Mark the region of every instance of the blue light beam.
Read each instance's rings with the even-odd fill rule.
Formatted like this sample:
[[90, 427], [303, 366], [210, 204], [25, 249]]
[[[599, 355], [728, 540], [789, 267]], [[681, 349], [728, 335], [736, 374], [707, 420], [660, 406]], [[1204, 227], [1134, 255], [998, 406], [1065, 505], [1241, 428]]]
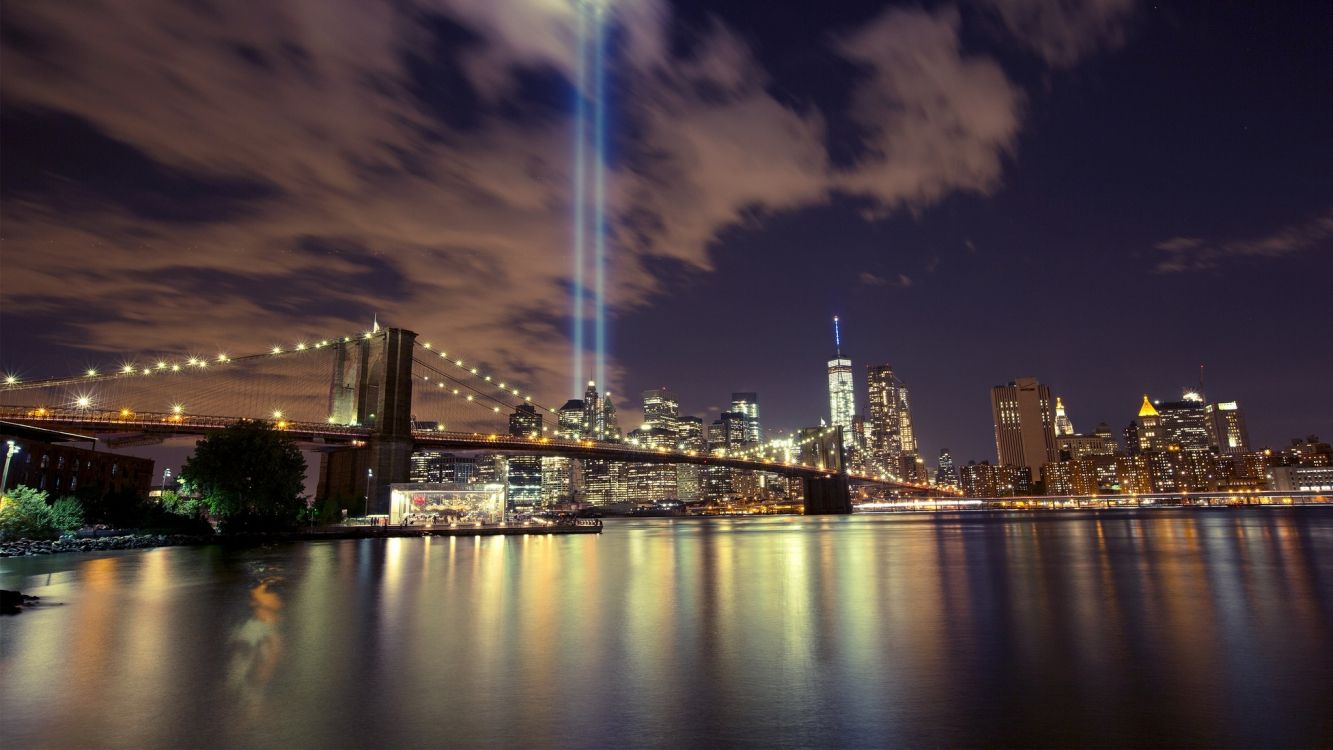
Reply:
[[585, 143], [587, 136], [587, 35], [588, 4], [580, 2], [577, 6], [576, 32], [577, 36], [577, 53], [575, 97], [575, 130], [573, 218], [574, 222], [573, 253], [572, 330], [573, 347], [572, 356], [572, 397], [579, 398], [584, 380], [583, 365], [585, 348], [584, 335], [585, 282], [584, 278], [586, 231], [585, 225], [586, 205]]
[[607, 27], [605, 10], [599, 9], [596, 16], [596, 38], [594, 50], [594, 71], [595, 88], [594, 111], [594, 182], [593, 186], [594, 216], [595, 308], [596, 381], [604, 388], [608, 385], [605, 362], [607, 345], [607, 327], [605, 294], [606, 236], [607, 232], [605, 182], [606, 160], [606, 87], [605, 54]]

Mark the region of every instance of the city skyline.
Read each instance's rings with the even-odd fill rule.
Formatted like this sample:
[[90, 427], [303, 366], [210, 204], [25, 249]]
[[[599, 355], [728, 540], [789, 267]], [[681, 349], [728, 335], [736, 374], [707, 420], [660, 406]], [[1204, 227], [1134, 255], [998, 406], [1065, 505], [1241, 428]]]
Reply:
[[[947, 446], [958, 464], [993, 457], [984, 388], [1027, 375], [1049, 384], [1084, 428], [1103, 420], [1119, 431], [1145, 392], [1174, 401], [1206, 364], [1206, 389], [1242, 403], [1254, 445], [1330, 431], [1333, 395], [1319, 386], [1333, 359], [1318, 339], [1333, 231], [1331, 76], [1317, 31], [1330, 25], [1326, 3], [1290, 3], [1263, 10], [1201, 3], [1160, 8], [1129, 2], [1019, 11], [1003, 3], [903, 5], [855, 2], [776, 19], [759, 4], [656, 3], [616, 9], [609, 59], [610, 380], [626, 430], [639, 425], [632, 394], [664, 384], [678, 392], [683, 412], [717, 419], [732, 392], [759, 393], [769, 432], [815, 425], [828, 408], [824, 367], [829, 317], [843, 319], [859, 404], [865, 401], [864, 363], [888, 363], [910, 385], [918, 452], [929, 460]], [[212, 18], [148, 7], [77, 12], [45, 4], [5, 7], [3, 85], [3, 365], [27, 376], [66, 374], [144, 350], [233, 349], [255, 330], [285, 341], [371, 319], [437, 327], [496, 370], [524, 370], [525, 384], [556, 405], [569, 397], [568, 255], [573, 55], [535, 40], [567, 38], [573, 16], [555, 5], [508, 22], [466, 3], [427, 12], [361, 8], [359, 17], [253, 9]], [[322, 28], [346, 44], [294, 46], [281, 29]], [[935, 72], [935, 100], [892, 72], [915, 64]], [[166, 112], [174, 75], [195, 88], [198, 107]], [[885, 118], [896, 106], [918, 104], [922, 118]], [[134, 13], [156, 14], [159, 25], [133, 24]], [[658, 150], [661, 170], [641, 159]], [[727, 95], [690, 93], [695, 84]]]

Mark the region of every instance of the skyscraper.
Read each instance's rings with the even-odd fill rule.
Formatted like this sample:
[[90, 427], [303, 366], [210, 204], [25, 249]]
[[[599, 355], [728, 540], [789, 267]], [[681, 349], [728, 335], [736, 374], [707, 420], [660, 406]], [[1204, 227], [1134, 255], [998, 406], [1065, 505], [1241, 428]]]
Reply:
[[543, 431], [543, 416], [537, 412], [535, 407], [529, 403], [522, 403], [517, 406], [509, 418], [509, 432], [510, 436], [539, 437]]
[[676, 430], [676, 423], [679, 417], [679, 399], [666, 388], [642, 391], [642, 396], [644, 423], [645, 427], [667, 430], [674, 434]]
[[890, 364], [867, 367], [868, 402], [870, 441], [867, 447], [873, 459], [882, 466], [891, 468], [897, 466], [902, 455], [915, 456], [916, 446], [906, 385], [894, 374]]
[[[1144, 393], [1142, 405], [1138, 413], [1137, 425], [1134, 431], [1134, 444], [1131, 453], [1160, 449], [1166, 446], [1161, 438], [1159, 412], [1149, 399], [1148, 395]], [[1129, 431], [1126, 436], [1129, 440]]]
[[958, 487], [960, 481], [958, 473], [950, 452], [947, 448], [942, 448], [939, 453], [938, 468], [935, 479], [937, 484]]
[[1017, 378], [1007, 385], [995, 386], [992, 391], [993, 418], [997, 450], [997, 459], [1000, 466], [1024, 466], [1030, 470], [1030, 476], [1040, 476], [1041, 466], [1057, 459], [1055, 441], [1053, 400], [1048, 386], [1040, 384], [1035, 378]]
[[1061, 397], [1057, 396], [1056, 399], [1054, 429], [1054, 433], [1056, 437], [1076, 434], [1071, 420], [1067, 415]]
[[835, 356], [827, 362], [828, 385], [830, 405], [830, 423], [842, 431], [844, 445], [848, 447], [859, 444], [852, 428], [853, 418], [856, 413], [852, 361], [842, 356], [840, 345], [840, 319], [834, 316]]
[[1207, 409], [1210, 413], [1214, 424], [1213, 434], [1217, 440], [1219, 449], [1223, 453], [1243, 453], [1249, 450], [1249, 438], [1242, 412], [1235, 401], [1207, 405]]
[[746, 442], [754, 444], [762, 442], [762, 435], [759, 418], [759, 409], [757, 393], [751, 392], [733, 392], [731, 398], [731, 411], [744, 414], [746, 422]]
[[578, 399], [570, 399], [558, 410], [558, 437], [569, 439], [578, 439], [584, 435], [584, 421], [585, 417], [584, 402]]

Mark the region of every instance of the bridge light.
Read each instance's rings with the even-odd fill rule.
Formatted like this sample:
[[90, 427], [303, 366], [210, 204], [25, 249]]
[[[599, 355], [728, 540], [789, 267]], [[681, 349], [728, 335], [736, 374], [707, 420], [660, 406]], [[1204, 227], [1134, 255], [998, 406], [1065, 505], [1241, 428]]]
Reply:
[[373, 333], [370, 331], [368, 331], [364, 333], [363, 338], [368, 339], [372, 338]]
[[493, 407], [493, 411], [496, 413], [500, 413], [500, 409], [497, 405], [496, 407]]
[[18, 383], [18, 378], [12, 374], [6, 375], [4, 380], [5, 384], [12, 385]]
[[276, 424], [277, 429], [287, 429], [288, 423], [283, 420], [279, 420]]
[[94, 377], [97, 375], [97, 371], [91, 368], [86, 371], [86, 375], [89, 377]]
[[452, 390], [452, 394], [455, 395], [459, 395], [460, 391], [456, 388]]
[[282, 353], [282, 350], [280, 346], [275, 346], [271, 349], [271, 353], [276, 355]]
[[216, 360], [220, 363], [225, 363], [229, 361], [228, 356], [224, 353], [219, 353]]
[[76, 404], [79, 408], [84, 409], [88, 409], [91, 405], [91, 397], [86, 395], [81, 395], [76, 400]]
[[121, 370], [121, 374], [132, 374], [134, 371], [134, 365], [124, 365]]
[[164, 369], [167, 367], [167, 363], [164, 361], [158, 361], [156, 365], [157, 370], [158, 369]]
[[[488, 382], [492, 381], [491, 380], [491, 376], [488, 375], [483, 377], [483, 379]], [[475, 374], [475, 369], [474, 372]]]
[[327, 420], [328, 424], [335, 424], [336, 420], [335, 416], [329, 416]]
[[476, 375], [478, 374], [478, 369], [474, 367], [470, 369], [471, 374]]
[[122, 408], [119, 413], [122, 419], [129, 418], [133, 414], [131, 410], [127, 408]]
[[179, 364], [173, 364], [170, 369], [174, 372], [179, 372], [181, 368]]
[[281, 420], [283, 417], [283, 412], [280, 410], [275, 410], [273, 413], [273, 418], [276, 420]]
[[172, 404], [171, 410], [174, 415], [179, 415], [183, 414], [184, 408], [183, 404]]
[[428, 350], [432, 348], [432, 344], [428, 342], [427, 342], [423, 344], [423, 347]]
[[296, 351], [304, 351], [307, 347], [304, 342], [299, 342], [296, 346]]
[[463, 367], [463, 361], [460, 359], [455, 361], [455, 365], [459, 367]]
[[503, 389], [507, 388], [506, 387], [505, 383], [501, 382], [498, 385], [499, 388]]

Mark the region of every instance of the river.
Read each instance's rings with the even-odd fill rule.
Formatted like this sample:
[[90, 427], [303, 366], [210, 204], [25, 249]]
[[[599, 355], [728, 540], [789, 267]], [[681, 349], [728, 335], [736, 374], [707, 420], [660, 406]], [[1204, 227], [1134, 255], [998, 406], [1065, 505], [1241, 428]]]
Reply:
[[333, 541], [250, 548], [196, 547], [0, 560], [0, 587], [42, 596], [42, 605], [0, 620], [0, 735], [11, 748], [675, 747], [1128, 746], [1333, 746], [1333, 508], [1255, 508], [1085, 512], [862, 515], [849, 517], [610, 520], [601, 536]]

